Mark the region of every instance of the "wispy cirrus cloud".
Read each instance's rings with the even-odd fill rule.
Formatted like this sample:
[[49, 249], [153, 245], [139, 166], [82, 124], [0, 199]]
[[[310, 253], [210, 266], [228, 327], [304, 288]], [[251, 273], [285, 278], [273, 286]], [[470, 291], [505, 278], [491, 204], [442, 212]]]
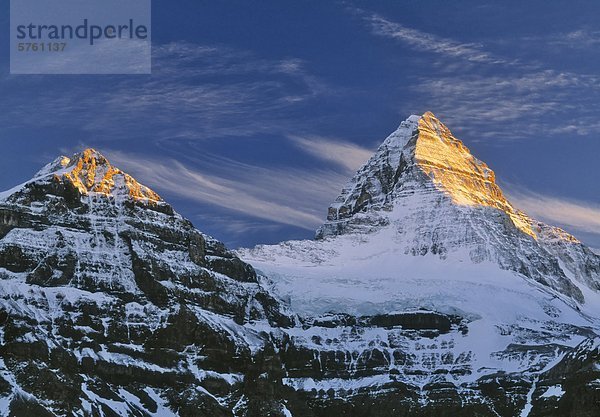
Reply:
[[353, 173], [369, 159], [373, 153], [375, 149], [369, 149], [359, 145], [350, 142], [319, 136], [297, 136], [293, 135], [289, 137], [294, 144], [300, 149], [316, 158], [333, 163], [346, 170], [349, 174]]
[[577, 49], [596, 47], [600, 46], [600, 31], [587, 28], [582, 28], [576, 30], [554, 34], [550, 33], [544, 36], [529, 36], [519, 39], [520, 43], [540, 45], [557, 48], [561, 48], [556, 51], [558, 53], [564, 52], [564, 48]]
[[561, 43], [561, 41], [557, 39], [554, 43], [557, 44], [562, 44], [567, 46], [574, 47], [583, 47], [596, 46], [600, 45], [600, 31], [595, 31], [587, 29], [579, 29], [581, 30], [572, 31], [565, 34]]
[[519, 187], [510, 192], [509, 196], [514, 205], [525, 212], [534, 217], [552, 224], [558, 224], [573, 230], [597, 235], [600, 239], [600, 204], [573, 200], [561, 197], [546, 195]]
[[599, 80], [596, 76], [562, 73], [551, 70], [541, 70], [511, 76], [467, 74], [440, 77], [433, 79], [424, 79], [413, 89], [427, 95], [429, 101], [435, 103], [437, 111], [447, 116], [448, 122], [473, 133], [475, 140], [491, 138], [500, 139], [518, 139], [533, 135], [566, 133], [581, 135], [600, 131], [600, 126], [594, 118], [594, 107], [591, 102], [595, 97], [600, 98]]
[[[348, 177], [344, 174], [331, 169], [266, 168], [212, 155], [208, 155], [185, 164], [173, 159], [159, 158], [118, 151], [107, 151], [107, 155], [112, 162], [160, 193], [219, 208], [231, 212], [275, 223], [294, 226], [308, 230], [314, 230], [323, 222], [327, 205], [335, 196]], [[250, 227], [247, 222], [237, 223], [235, 229], [243, 231]]]
[[477, 63], [508, 64], [507, 60], [495, 56], [484, 50], [482, 45], [477, 43], [465, 43], [442, 37], [412, 28], [386, 18], [376, 13], [369, 12], [359, 8], [348, 9], [354, 14], [360, 17], [366, 22], [373, 34], [398, 41], [408, 46], [422, 51], [434, 53], [449, 57], [458, 58]]
[[[431, 64], [427, 76], [418, 77], [411, 90], [425, 107], [445, 115], [446, 119], [454, 126], [470, 132], [482, 139], [519, 139], [536, 135], [552, 135], [559, 134], [586, 135], [600, 132], [600, 115], [595, 104], [600, 98], [600, 77], [594, 74], [584, 74], [550, 68], [535, 60], [526, 61], [493, 53], [480, 43], [463, 42], [419, 30], [375, 13], [356, 8], [348, 10], [360, 17], [367, 30], [377, 36], [395, 40], [416, 52], [433, 53], [440, 57], [440, 62]], [[550, 34], [543, 39], [546, 45], [559, 44], [563, 46], [590, 47], [600, 40], [600, 33], [583, 29], [564, 34]]]
[[[66, 93], [59, 83], [50, 83], [42, 76], [29, 78], [27, 82], [30, 89], [39, 84], [34, 103], [26, 94], [10, 94], [19, 84], [19, 79], [11, 77], [0, 83], [0, 93], [11, 98], [0, 103], [0, 121], [4, 128], [35, 127], [54, 127], [58, 123], [65, 128], [82, 129], [90, 137], [103, 140], [144, 137], [149, 140], [180, 139], [202, 139], [229, 136], [250, 136], [256, 134], [280, 134], [301, 128], [303, 121], [289, 115], [314, 99], [336, 93], [307, 70], [305, 62], [296, 58], [266, 59], [249, 52], [222, 46], [200, 45], [187, 42], [179, 42], [155, 46], [153, 50], [153, 75], [134, 77], [106, 76], [111, 88], [103, 89], [85, 77], [73, 80]], [[33, 112], [37, 115], [35, 119], [25, 117]]]

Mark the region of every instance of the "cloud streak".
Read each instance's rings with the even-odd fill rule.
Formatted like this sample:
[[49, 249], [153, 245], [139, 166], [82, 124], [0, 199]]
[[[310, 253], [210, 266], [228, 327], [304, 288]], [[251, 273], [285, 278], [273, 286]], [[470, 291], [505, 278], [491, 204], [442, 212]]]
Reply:
[[[508, 76], [496, 76], [466, 75], [444, 76], [434, 79], [424, 79], [413, 89], [427, 95], [429, 101], [436, 104], [436, 111], [446, 115], [449, 122], [472, 131], [480, 139], [490, 138], [517, 139], [531, 135], [568, 133], [582, 135], [600, 131], [600, 125], [589, 112], [595, 108], [590, 104], [589, 93], [594, 97], [599, 95], [598, 78], [594, 76], [578, 75], [547, 70]], [[564, 125], [557, 125], [556, 120], [564, 120]]]
[[[437, 65], [429, 65], [429, 70], [437, 68], [439, 73], [417, 79], [410, 88], [424, 107], [444, 116], [447, 121], [464, 130], [476, 134], [479, 139], [519, 139], [536, 135], [587, 135], [600, 133], [599, 115], [596, 104], [600, 98], [600, 78], [595, 75], [553, 70], [536, 61], [529, 62], [503, 57], [486, 50], [482, 44], [462, 42], [412, 28], [377, 14], [360, 9], [348, 9], [361, 18], [370, 32], [377, 36], [394, 40], [416, 52], [433, 53], [441, 57]], [[575, 47], [593, 47], [600, 41], [599, 33], [582, 29], [558, 36], [550, 35], [544, 39], [545, 44]], [[563, 125], [557, 125], [558, 120], [564, 121]]]
[[592, 30], [588, 28], [582, 28], [573, 31], [554, 34], [549, 34], [545, 36], [530, 36], [519, 39], [519, 42], [529, 44], [533, 43], [539, 47], [541, 46], [559, 48], [558, 53], [564, 53], [564, 48], [575, 49], [581, 49], [600, 46], [600, 31]]
[[576, 230], [597, 235], [600, 237], [600, 205], [558, 197], [545, 195], [529, 190], [520, 189], [510, 193], [510, 198], [514, 205], [530, 215], [534, 217], [552, 224], [558, 224]]
[[500, 64], [506, 64], [507, 61], [494, 56], [484, 50], [481, 44], [471, 43], [463, 43], [405, 26], [397, 22], [392, 21], [378, 14], [368, 12], [358, 8], [350, 10], [355, 14], [361, 17], [369, 26], [373, 34], [401, 42], [412, 48], [442, 55], [447, 57], [458, 58], [477, 63]]
[[[35, 102], [31, 102], [27, 96], [9, 93], [9, 89], [18, 84], [15, 78], [10, 78], [0, 83], [0, 93], [11, 98], [0, 103], [0, 121], [4, 128], [31, 126], [40, 128], [53, 127], [59, 122], [65, 128], [82, 129], [95, 139], [114, 140], [138, 136], [158, 141], [169, 139], [202, 139], [235, 136], [243, 137], [259, 134], [284, 134], [302, 127], [302, 119], [289, 116], [315, 99], [334, 94], [327, 85], [307, 71], [305, 62], [295, 58], [265, 59], [248, 52], [221, 46], [211, 46], [181, 42], [155, 46], [153, 50], [153, 75], [134, 77], [110, 76], [111, 89], [100, 89], [84, 77], [74, 80], [66, 95], [60, 84], [49, 83], [43, 76], [28, 79], [29, 86], [40, 83]], [[35, 120], [24, 116], [36, 112]]]
[[337, 139], [333, 139], [320, 136], [297, 136], [293, 135], [288, 137], [297, 147], [316, 158], [333, 163], [344, 169], [349, 173], [353, 173], [365, 163], [375, 151], [355, 144]]
[[[184, 164], [173, 159], [160, 159], [116, 151], [107, 151], [107, 156], [116, 165], [127, 171], [158, 192], [219, 208], [243, 215], [276, 223], [298, 227], [307, 230], [314, 230], [323, 222], [327, 205], [335, 196], [348, 177], [333, 170], [321, 169], [313, 170], [265, 168], [207, 154], [205, 159], [196, 159], [193, 164]], [[241, 224], [235, 224], [237, 229], [244, 230]]]

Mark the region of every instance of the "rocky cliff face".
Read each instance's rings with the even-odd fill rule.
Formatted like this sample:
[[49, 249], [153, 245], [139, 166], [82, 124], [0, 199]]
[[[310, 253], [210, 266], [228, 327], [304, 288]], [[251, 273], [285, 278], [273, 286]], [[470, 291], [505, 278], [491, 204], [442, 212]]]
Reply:
[[[286, 330], [289, 342], [284, 384], [303, 400], [291, 410], [301, 415], [413, 416], [593, 416], [600, 411], [597, 348], [600, 311], [600, 258], [566, 232], [532, 219], [512, 206], [498, 186], [493, 171], [477, 158], [431, 113], [410, 117], [382, 143], [371, 159], [352, 178], [329, 209], [327, 221], [317, 232], [316, 241], [294, 241], [240, 251], [240, 256], [260, 270], [266, 284], [300, 316], [304, 327]], [[577, 364], [567, 372], [572, 356]]]

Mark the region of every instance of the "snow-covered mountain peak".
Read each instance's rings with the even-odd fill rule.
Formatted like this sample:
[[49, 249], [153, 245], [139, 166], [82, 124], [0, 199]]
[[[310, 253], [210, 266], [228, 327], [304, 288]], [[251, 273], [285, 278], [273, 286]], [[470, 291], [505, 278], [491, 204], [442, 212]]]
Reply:
[[494, 172], [483, 162], [474, 157], [469, 150], [460, 140], [453, 136], [450, 130], [429, 111], [420, 116], [412, 115], [405, 121], [381, 145], [370, 160], [359, 170], [329, 209], [328, 220], [332, 222], [344, 221], [358, 214], [368, 212], [391, 211], [396, 201], [416, 192], [424, 191], [441, 193], [456, 205], [476, 207], [484, 206], [500, 210], [508, 216], [517, 229], [533, 238], [537, 237], [533, 225], [534, 221], [512, 206], [496, 183]]
[[[242, 252], [248, 261], [287, 258], [284, 263], [347, 265], [351, 258], [370, 270], [377, 258], [377, 265], [391, 262], [400, 269], [415, 263], [414, 271], [404, 271], [408, 275], [428, 275], [420, 268], [425, 264], [442, 261], [448, 275], [460, 280], [464, 273], [457, 265], [473, 265], [473, 271], [485, 264], [525, 277], [583, 304], [588, 296], [595, 300], [598, 295], [589, 293], [600, 291], [600, 258], [565, 231], [534, 220], [512, 206], [496, 183], [494, 173], [486, 164], [474, 157], [463, 143], [452, 135], [449, 129], [429, 112], [419, 116], [411, 116], [388, 137], [364, 166], [355, 174], [329, 209], [327, 221], [317, 232], [317, 240], [312, 242], [287, 242], [279, 245], [258, 247], [249, 252]], [[366, 277], [366, 287], [373, 283]]]
[[134, 178], [115, 167], [111, 165], [107, 158], [94, 149], [87, 149], [82, 152], [73, 156], [69, 161], [68, 167], [69, 171], [63, 174], [65, 179], [72, 182], [82, 194], [90, 193], [97, 193], [107, 195], [112, 195], [122, 197], [126, 196], [137, 200], [162, 201], [161, 197], [149, 188], [137, 182]]
[[61, 156], [45, 166], [29, 181], [13, 189], [0, 194], [0, 199], [7, 198], [16, 193], [25, 189], [35, 183], [53, 181], [76, 189], [80, 195], [98, 195], [113, 198], [117, 200], [122, 200], [126, 199], [153, 205], [158, 203], [166, 204], [159, 195], [148, 187], [141, 184], [128, 174], [112, 165], [107, 158], [95, 149], [89, 148], [70, 157]]
[[[46, 166], [31, 180], [0, 195], [0, 337], [3, 351], [0, 356], [0, 416], [85, 416], [100, 415], [123, 416], [225, 416], [225, 396], [232, 397], [230, 409], [239, 401], [252, 355], [266, 344], [266, 337], [243, 325], [251, 321], [258, 327], [290, 326], [294, 321], [258, 282], [256, 272], [227, 249], [224, 244], [204, 234], [151, 191], [112, 165], [97, 151], [90, 149], [70, 157], [61, 157]], [[32, 346], [40, 347], [38, 353], [32, 353]], [[7, 353], [6, 346], [12, 346], [14, 353]], [[50, 375], [51, 382], [39, 384]]]

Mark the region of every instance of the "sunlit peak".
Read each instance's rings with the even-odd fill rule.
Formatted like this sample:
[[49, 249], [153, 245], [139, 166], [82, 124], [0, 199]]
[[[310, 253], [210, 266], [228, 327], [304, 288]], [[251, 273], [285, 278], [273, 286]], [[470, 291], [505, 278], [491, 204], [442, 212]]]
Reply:
[[475, 158], [461, 141], [454, 137], [448, 128], [442, 123], [430, 112], [426, 112], [420, 119], [418, 125], [419, 132], [415, 152], [415, 159], [419, 167], [432, 179], [435, 186], [449, 195], [456, 204], [468, 206], [484, 206], [497, 208], [508, 214], [517, 228], [536, 239], [536, 235], [532, 227], [532, 220], [523, 213], [513, 208], [495, 182], [495, 174], [485, 163]]

